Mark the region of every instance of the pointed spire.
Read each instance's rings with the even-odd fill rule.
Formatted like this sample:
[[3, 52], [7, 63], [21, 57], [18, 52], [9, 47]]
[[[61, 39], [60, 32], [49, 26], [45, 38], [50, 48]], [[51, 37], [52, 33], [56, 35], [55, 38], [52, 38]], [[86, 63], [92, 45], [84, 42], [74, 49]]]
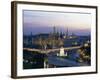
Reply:
[[68, 33], [68, 27], [67, 29], [66, 36], [70, 35]]
[[56, 27], [54, 25], [53, 30], [54, 35], [56, 32]]

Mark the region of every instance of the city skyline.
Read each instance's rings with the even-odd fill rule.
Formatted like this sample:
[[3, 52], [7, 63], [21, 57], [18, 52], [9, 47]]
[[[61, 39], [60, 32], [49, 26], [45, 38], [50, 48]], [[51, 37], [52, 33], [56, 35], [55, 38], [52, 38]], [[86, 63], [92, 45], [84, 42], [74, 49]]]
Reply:
[[77, 35], [90, 35], [91, 27], [91, 14], [87, 13], [88, 14], [84, 13], [66, 13], [60, 12], [62, 13], [58, 12], [60, 13], [54, 12], [39, 11], [35, 11], [25, 10], [23, 12], [23, 29], [24, 35], [28, 35], [32, 32], [33, 35], [40, 33], [49, 33], [53, 31], [53, 27], [56, 27], [59, 32], [64, 32], [64, 34], [67, 30], [67, 29], [69, 30], [69, 34], [74, 33]]

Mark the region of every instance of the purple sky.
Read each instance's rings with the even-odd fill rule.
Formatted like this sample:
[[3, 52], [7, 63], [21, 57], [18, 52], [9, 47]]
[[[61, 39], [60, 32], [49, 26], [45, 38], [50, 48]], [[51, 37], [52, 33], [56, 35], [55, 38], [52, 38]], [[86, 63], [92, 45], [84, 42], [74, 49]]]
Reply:
[[23, 27], [24, 35], [30, 35], [31, 31], [33, 33], [31, 34], [45, 33], [52, 32], [53, 30], [54, 25], [58, 31], [66, 32], [68, 28], [69, 32], [69, 34], [74, 33], [78, 35], [89, 35], [91, 30], [90, 31], [91, 27], [91, 14], [87, 13], [88, 14], [84, 13], [71, 13], [67, 12], [69, 13], [65, 12], [67, 13], [61, 12], [54, 12], [38, 11], [34, 11], [24, 10], [23, 13]]

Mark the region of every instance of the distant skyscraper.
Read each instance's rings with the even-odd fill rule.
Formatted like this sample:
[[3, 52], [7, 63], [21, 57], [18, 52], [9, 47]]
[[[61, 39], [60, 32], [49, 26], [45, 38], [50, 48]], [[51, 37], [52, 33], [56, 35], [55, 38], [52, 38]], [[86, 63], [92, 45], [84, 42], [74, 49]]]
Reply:
[[67, 29], [66, 36], [70, 35], [68, 33], [68, 27]]
[[56, 32], [56, 27], [54, 25], [53, 30], [53, 34], [57, 33]]
[[30, 38], [30, 44], [32, 44], [32, 33], [31, 31]]

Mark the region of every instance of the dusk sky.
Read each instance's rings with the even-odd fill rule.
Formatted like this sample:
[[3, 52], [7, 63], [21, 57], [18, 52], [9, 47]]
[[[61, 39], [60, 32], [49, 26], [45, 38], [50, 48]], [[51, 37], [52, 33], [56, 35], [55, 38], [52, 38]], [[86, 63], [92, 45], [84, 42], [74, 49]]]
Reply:
[[48, 11], [50, 12], [44, 11], [38, 11], [24, 10], [23, 13], [23, 27], [24, 35], [30, 35], [31, 31], [33, 35], [36, 34], [41, 33], [45, 33], [52, 32], [53, 30], [54, 25], [56, 27], [58, 31], [66, 32], [68, 28], [69, 31], [69, 34], [74, 33], [77, 35], [90, 35], [91, 27], [91, 14], [87, 13], [78, 13], [72, 12], [74, 13], [68, 12], [52, 12]]

